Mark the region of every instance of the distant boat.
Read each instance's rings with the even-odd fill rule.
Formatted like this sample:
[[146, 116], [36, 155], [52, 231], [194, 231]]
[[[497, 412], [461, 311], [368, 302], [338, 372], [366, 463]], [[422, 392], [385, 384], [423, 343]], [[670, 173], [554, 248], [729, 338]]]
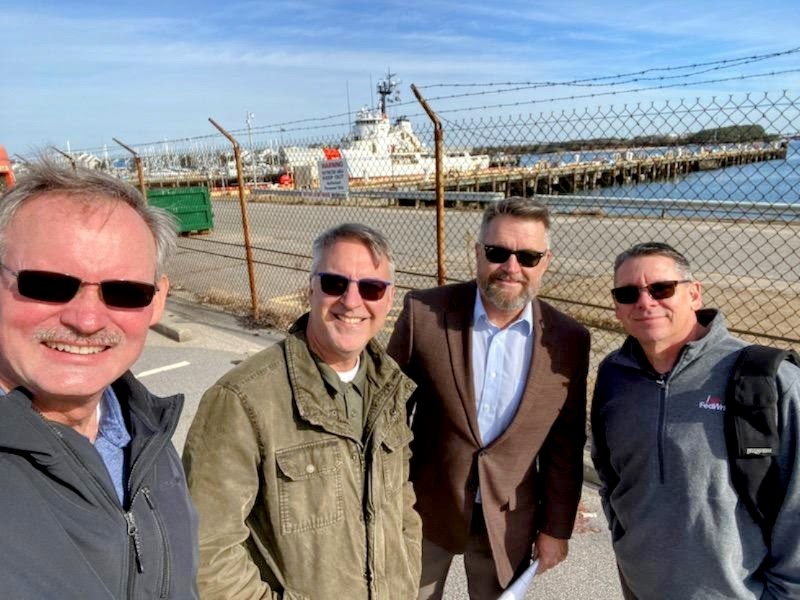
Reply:
[[[350, 135], [342, 139], [338, 149], [340, 156], [344, 159], [350, 180], [415, 176], [432, 176], [435, 172], [435, 154], [422, 143], [414, 132], [410, 121], [402, 115], [391, 124], [387, 112], [387, 96], [394, 94], [398, 84], [390, 73], [379, 82], [377, 88], [381, 106], [377, 110], [365, 107], [358, 111]], [[315, 187], [314, 176], [318, 162], [326, 159], [326, 148], [294, 147], [281, 148], [282, 163], [295, 174], [295, 182], [298, 187]], [[458, 152], [446, 152], [443, 158], [443, 169], [447, 172], [466, 172], [489, 168], [490, 160], [489, 155], [473, 155], [466, 151]]]

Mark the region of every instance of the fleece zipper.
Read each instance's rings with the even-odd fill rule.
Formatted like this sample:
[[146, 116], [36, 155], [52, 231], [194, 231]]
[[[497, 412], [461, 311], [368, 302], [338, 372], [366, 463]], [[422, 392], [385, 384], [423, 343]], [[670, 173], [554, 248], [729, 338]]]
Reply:
[[667, 388], [667, 382], [664, 375], [660, 375], [655, 381], [659, 388], [659, 395], [658, 432], [658, 438], [657, 447], [659, 470], [659, 483], [665, 484], [665, 462], [664, 455], [665, 451], [666, 425], [666, 410]]

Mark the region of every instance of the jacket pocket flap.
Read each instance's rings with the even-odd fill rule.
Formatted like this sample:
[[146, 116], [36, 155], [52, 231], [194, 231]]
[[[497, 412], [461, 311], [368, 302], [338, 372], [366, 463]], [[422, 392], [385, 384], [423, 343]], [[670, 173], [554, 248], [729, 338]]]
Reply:
[[327, 440], [285, 449], [276, 452], [276, 459], [279, 470], [288, 478], [292, 480], [304, 480], [322, 474], [331, 473], [337, 471], [342, 463], [340, 451], [337, 440]]
[[410, 442], [413, 438], [413, 432], [406, 426], [404, 422], [399, 422], [398, 424], [388, 430], [382, 441], [383, 444], [392, 452], [400, 450]]

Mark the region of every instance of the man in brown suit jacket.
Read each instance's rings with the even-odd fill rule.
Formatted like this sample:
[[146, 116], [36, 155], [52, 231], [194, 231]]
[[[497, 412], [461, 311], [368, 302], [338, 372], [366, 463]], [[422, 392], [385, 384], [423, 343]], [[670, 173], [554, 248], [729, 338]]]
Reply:
[[407, 405], [414, 433], [411, 475], [417, 497], [416, 508], [423, 519], [423, 566], [419, 599], [440, 599], [453, 555], [463, 553], [471, 600], [495, 600], [534, 557], [540, 559], [539, 572], [555, 566], [565, 558], [581, 491], [589, 343], [588, 330], [535, 296], [552, 256], [549, 247], [549, 214], [545, 205], [531, 199], [509, 198], [486, 208], [476, 249], [477, 281], [408, 293], [387, 350], [419, 386]]

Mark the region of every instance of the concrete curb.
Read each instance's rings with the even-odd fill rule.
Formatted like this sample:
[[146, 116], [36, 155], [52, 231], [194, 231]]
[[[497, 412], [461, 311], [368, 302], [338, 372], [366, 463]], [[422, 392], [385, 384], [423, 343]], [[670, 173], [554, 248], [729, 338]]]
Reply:
[[189, 325], [184, 323], [180, 323], [170, 315], [165, 313], [159, 322], [151, 326], [151, 329], [177, 342], [183, 342], [192, 339], [192, 331]]

